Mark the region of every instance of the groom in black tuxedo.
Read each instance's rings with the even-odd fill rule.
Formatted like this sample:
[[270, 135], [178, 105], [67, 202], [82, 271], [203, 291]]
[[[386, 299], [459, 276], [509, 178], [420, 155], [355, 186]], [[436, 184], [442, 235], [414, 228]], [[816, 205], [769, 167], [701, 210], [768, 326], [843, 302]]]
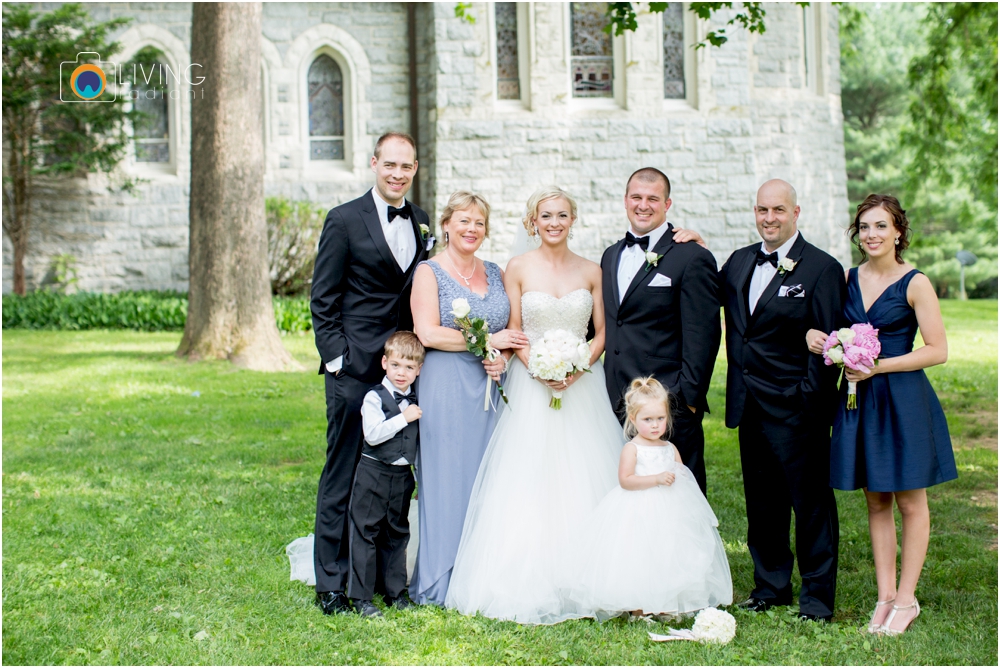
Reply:
[[720, 305], [717, 289], [717, 264], [711, 252], [696, 243], [678, 243], [673, 226], [665, 221], [671, 203], [669, 178], [658, 169], [646, 168], [636, 171], [627, 182], [625, 204], [630, 227], [624, 239], [607, 248], [602, 259], [606, 338], [605, 370], [608, 395], [621, 421], [625, 420], [623, 396], [633, 378], [654, 375], [671, 393], [673, 426], [670, 440], [677, 448], [686, 466], [692, 471], [703, 493], [707, 492], [702, 418], [709, 409], [706, 396], [721, 338]]
[[359, 198], [331, 209], [326, 218], [318, 249], [311, 292], [311, 307], [316, 344], [322, 361], [319, 372], [325, 376], [327, 415], [327, 457], [318, 488], [314, 554], [317, 602], [325, 614], [351, 611], [345, 592], [349, 570], [347, 511], [351, 485], [362, 448], [361, 407], [365, 393], [385, 375], [380, 365], [385, 340], [397, 330], [412, 330], [410, 303], [411, 280], [416, 265], [427, 257], [427, 247], [434, 241], [429, 237], [428, 214], [405, 199], [417, 170], [414, 139], [403, 133], [388, 133], [378, 139], [370, 165], [376, 176], [375, 187]]
[[763, 241], [734, 251], [721, 270], [720, 280], [725, 310], [728, 365], [726, 427], [738, 428], [748, 521], [748, 547], [754, 563], [755, 588], [742, 607], [755, 611], [792, 603], [791, 579], [793, 556], [788, 544], [791, 513], [795, 515], [796, 551], [802, 583], [798, 611], [804, 619], [831, 619], [834, 608], [839, 536], [837, 508], [829, 482], [830, 431], [836, 400], [837, 368], [825, 366], [821, 356], [809, 353], [804, 336], [811, 327], [828, 333], [837, 326], [847, 292], [843, 268], [834, 258], [807, 242], [796, 228], [800, 210], [794, 188], [784, 181], [770, 180], [758, 190], [755, 210], [757, 229]]

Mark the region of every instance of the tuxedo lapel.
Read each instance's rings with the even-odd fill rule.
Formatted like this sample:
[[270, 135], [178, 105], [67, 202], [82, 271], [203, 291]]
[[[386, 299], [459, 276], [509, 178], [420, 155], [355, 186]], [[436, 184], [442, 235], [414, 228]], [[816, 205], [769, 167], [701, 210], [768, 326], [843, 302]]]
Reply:
[[[768, 303], [778, 291], [779, 288], [795, 271], [790, 271], [782, 273], [780, 271], [775, 273], [772, 279], [759, 298], [754, 311], [753, 319], [756, 320]], [[786, 256], [787, 259], [798, 262], [801, 256], [804, 247], [806, 243], [801, 233]]]
[[[648, 283], [652, 278], [655, 273], [651, 268], [647, 271], [647, 263], [642, 266], [633, 279], [625, 295], [621, 300], [622, 306], [639, 286]], [[661, 237], [659, 241], [651, 251], [663, 256], [660, 260], [661, 263], [673, 247], [673, 236], [672, 225], [668, 223], [668, 228]]]
[[[621, 254], [624, 247], [624, 238], [612, 246], [613, 251], [609, 255], [614, 258], [604, 269], [604, 279], [605, 283], [610, 285], [614, 298], [614, 307], [616, 312], [621, 301], [617, 277]], [[605, 306], [606, 310], [610, 306], [606, 304]]]
[[392, 253], [385, 238], [375, 204], [371, 190], [369, 192], [362, 210], [362, 217], [370, 235], [382, 259], [392, 267], [398, 277], [404, 274]]
[[751, 281], [755, 266], [754, 261], [756, 255], [752, 252], [747, 252], [745, 256], [735, 268], [737, 277], [742, 276], [742, 280], [738, 283], [739, 289], [738, 293], [739, 311], [741, 317], [743, 330], [747, 329], [750, 318], [748, 307], [747, 296], [749, 285]]

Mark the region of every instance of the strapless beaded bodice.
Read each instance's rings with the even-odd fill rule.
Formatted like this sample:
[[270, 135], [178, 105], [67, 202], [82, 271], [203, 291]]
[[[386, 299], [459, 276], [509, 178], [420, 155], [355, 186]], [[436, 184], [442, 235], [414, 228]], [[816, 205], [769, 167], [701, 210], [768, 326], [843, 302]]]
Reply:
[[565, 295], [561, 298], [557, 298], [547, 293], [536, 291], [525, 292], [521, 298], [522, 320], [522, 329], [532, 343], [541, 338], [547, 331], [559, 329], [566, 330], [585, 339], [593, 307], [593, 297], [588, 290], [581, 288]]
[[668, 442], [663, 446], [650, 446], [633, 443], [637, 451], [635, 474], [640, 476], [655, 475], [675, 468], [676, 464], [674, 453], [674, 446]]

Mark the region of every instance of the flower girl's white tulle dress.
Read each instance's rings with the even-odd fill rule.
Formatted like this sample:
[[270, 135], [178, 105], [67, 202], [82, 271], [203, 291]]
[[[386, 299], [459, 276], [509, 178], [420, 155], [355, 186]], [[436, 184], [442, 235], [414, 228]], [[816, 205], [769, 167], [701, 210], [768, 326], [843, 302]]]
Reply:
[[731, 604], [733, 591], [730, 571], [724, 547], [717, 529], [717, 519], [689, 470], [675, 460], [673, 444], [661, 446], [637, 445], [636, 475], [645, 476], [672, 470], [677, 477], [672, 485], [632, 491], [617, 486], [608, 493], [590, 516], [570, 550], [567, 577], [568, 598], [577, 608], [592, 610], [600, 620], [626, 611], [641, 610], [645, 613], [688, 613], [712, 606]]
[[[593, 611], [579, 606], [565, 596], [566, 547], [578, 537], [582, 522], [612, 488], [616, 487], [618, 462], [624, 438], [607, 396], [603, 366], [598, 362], [563, 394], [561, 410], [549, 409], [550, 390], [529, 376], [524, 366], [515, 359], [503, 384], [511, 402], [502, 412], [483, 459], [473, 490], [445, 605], [462, 612], [532, 624], [549, 624], [572, 618], [593, 616]], [[522, 326], [530, 341], [537, 341], [548, 330], [563, 329], [585, 336], [593, 304], [591, 293], [581, 288], [560, 298], [542, 292], [526, 292], [522, 297]]]

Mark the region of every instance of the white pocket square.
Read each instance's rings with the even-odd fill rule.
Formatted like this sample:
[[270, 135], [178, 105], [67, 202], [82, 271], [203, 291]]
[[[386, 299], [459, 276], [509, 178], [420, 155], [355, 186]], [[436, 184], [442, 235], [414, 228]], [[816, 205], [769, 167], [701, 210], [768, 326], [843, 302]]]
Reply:
[[661, 274], [657, 274], [652, 280], [647, 287], [668, 287], [672, 286], [672, 282], [670, 278], [666, 276]]
[[785, 286], [780, 286], [779, 289], [778, 296], [780, 297], [805, 298], [805, 292], [802, 284], [795, 284], [797, 285]]

